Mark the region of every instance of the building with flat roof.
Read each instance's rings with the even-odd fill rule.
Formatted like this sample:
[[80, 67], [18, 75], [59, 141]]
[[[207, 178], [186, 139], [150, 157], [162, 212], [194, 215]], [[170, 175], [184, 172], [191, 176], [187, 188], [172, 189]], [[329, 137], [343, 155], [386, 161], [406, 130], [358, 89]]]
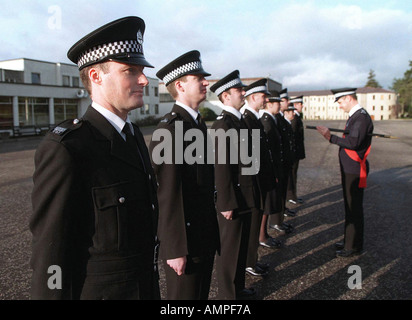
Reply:
[[[81, 117], [92, 102], [80, 79], [78, 67], [74, 64], [58, 63], [21, 58], [0, 61], [0, 132], [6, 133], [17, 136], [25, 134], [38, 134], [53, 127], [63, 120]], [[132, 121], [159, 113], [159, 102], [158, 79], [148, 78], [149, 83], [144, 92], [144, 107], [134, 110], [129, 114]]]
[[[330, 90], [319, 90], [315, 91], [288, 91], [290, 97], [303, 96], [303, 113], [304, 119], [319, 120], [340, 120], [348, 118], [348, 114], [341, 110], [335, 100], [334, 96]], [[373, 120], [385, 120], [398, 118], [397, 97], [396, 93], [394, 91], [378, 88], [365, 87], [363, 88], [358, 88], [356, 92], [359, 104], [368, 112]]]

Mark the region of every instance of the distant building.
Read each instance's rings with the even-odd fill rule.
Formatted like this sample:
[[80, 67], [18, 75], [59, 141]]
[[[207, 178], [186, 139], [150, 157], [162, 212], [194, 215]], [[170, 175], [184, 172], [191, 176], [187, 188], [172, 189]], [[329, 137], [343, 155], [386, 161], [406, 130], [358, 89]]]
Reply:
[[[222, 104], [214, 92], [210, 91], [210, 87], [220, 79], [208, 79], [209, 85], [207, 88], [207, 95], [206, 100], [201, 103], [200, 107], [206, 107], [214, 111], [218, 115], [222, 112]], [[168, 92], [163, 82], [159, 82], [160, 104], [160, 114], [163, 115], [170, 112], [175, 101]], [[266, 78], [268, 79], [268, 87], [269, 91], [278, 91], [282, 90], [282, 84], [270, 78]], [[255, 78], [242, 78], [241, 80], [244, 84], [248, 85], [264, 77], [257, 77]]]
[[[340, 120], [348, 118], [348, 114], [338, 108], [338, 103], [334, 103], [335, 99], [334, 96], [330, 90], [320, 90], [316, 91], [289, 91], [289, 97], [303, 96], [303, 111], [304, 119], [319, 120]], [[359, 103], [371, 116], [373, 120], [385, 120], [398, 118], [396, 104], [397, 106], [397, 96], [394, 91], [378, 88], [365, 87], [363, 88], [358, 88], [357, 95]]]
[[[81, 83], [77, 66], [73, 64], [57, 63], [22, 58], [0, 61], [0, 132], [7, 132], [12, 135], [33, 134], [51, 128], [63, 120], [81, 117], [91, 103], [91, 99]], [[132, 121], [151, 115], [157, 115], [159, 111], [159, 88], [157, 79], [149, 78], [149, 85], [145, 87], [144, 98], [144, 107], [133, 111], [129, 115]]]

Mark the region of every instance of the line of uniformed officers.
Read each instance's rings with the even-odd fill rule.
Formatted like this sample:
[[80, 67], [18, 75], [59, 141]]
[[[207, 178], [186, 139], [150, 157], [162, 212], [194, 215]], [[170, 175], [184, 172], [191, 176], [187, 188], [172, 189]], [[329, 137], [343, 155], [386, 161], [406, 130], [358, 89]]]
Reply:
[[[34, 186], [32, 196], [33, 214], [30, 220], [30, 230], [33, 235], [31, 265], [33, 271], [31, 293], [32, 299], [160, 299], [158, 257], [163, 259], [168, 299], [208, 299], [214, 266], [216, 271], [219, 299], [242, 299], [254, 296], [255, 290], [245, 287], [245, 275], [265, 276], [270, 266], [259, 261], [258, 246], [280, 249], [282, 242], [269, 236], [268, 227], [285, 234], [292, 232], [293, 226], [285, 222], [285, 216], [296, 214], [285, 205], [302, 201], [296, 197], [296, 173], [299, 160], [297, 138], [303, 131], [296, 108], [288, 103], [287, 91], [268, 92], [266, 78], [246, 86], [242, 83], [237, 69], [210, 87], [223, 104], [223, 111], [212, 125], [212, 129], [236, 132], [239, 139], [214, 140], [214, 150], [208, 147], [210, 136], [198, 110], [200, 103], [206, 99], [209, 74], [203, 69], [199, 52], [195, 50], [183, 54], [158, 71], [156, 75], [161, 79], [176, 102], [170, 112], [163, 117], [157, 128], [169, 131], [173, 140], [166, 142], [153, 136], [148, 149], [139, 127], [130, 122], [129, 111], [143, 106], [143, 88], [149, 83], [142, 69], [152, 67], [143, 56], [144, 21], [137, 17], [126, 17], [109, 23], [83, 37], [68, 51], [68, 57], [79, 66], [81, 78], [93, 101], [82, 118], [61, 122], [46, 135], [36, 152], [35, 159]], [[186, 161], [185, 154], [193, 154], [192, 142], [182, 139], [190, 129], [197, 129], [204, 142], [204, 151], [195, 163]], [[172, 162], [159, 162], [153, 157], [162, 147], [172, 151]], [[230, 158], [251, 159], [248, 164]], [[211, 156], [215, 158], [215, 165], [205, 161]], [[254, 132], [258, 132], [258, 140], [254, 139]]]

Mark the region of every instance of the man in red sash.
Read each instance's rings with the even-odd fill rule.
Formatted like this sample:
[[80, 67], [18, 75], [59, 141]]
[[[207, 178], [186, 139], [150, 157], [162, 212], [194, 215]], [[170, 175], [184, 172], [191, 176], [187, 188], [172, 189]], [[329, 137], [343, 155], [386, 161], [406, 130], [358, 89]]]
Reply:
[[363, 200], [364, 188], [366, 188], [366, 180], [369, 169], [369, 165], [367, 158], [370, 151], [373, 128], [373, 124], [371, 118], [365, 109], [360, 106], [357, 100], [356, 92], [356, 88], [344, 88], [332, 90], [339, 108], [350, 114], [345, 127], [345, 133], [342, 138], [331, 134], [329, 129], [319, 125], [317, 129], [328, 141], [339, 146], [339, 158], [341, 171], [342, 183], [345, 207], [345, 218], [344, 241], [340, 243], [334, 244], [337, 250], [335, 254], [339, 257], [349, 257], [361, 253], [363, 246], [364, 216], [363, 215]]

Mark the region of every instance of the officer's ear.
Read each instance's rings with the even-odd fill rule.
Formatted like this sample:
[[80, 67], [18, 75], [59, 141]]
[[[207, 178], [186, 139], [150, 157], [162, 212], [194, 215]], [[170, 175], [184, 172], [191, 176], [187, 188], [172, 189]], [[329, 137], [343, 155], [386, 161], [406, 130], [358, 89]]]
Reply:
[[94, 83], [100, 85], [102, 81], [102, 77], [105, 72], [104, 71], [101, 67], [100, 65], [95, 65], [91, 67], [88, 72], [89, 80], [90, 78], [91, 83]]

